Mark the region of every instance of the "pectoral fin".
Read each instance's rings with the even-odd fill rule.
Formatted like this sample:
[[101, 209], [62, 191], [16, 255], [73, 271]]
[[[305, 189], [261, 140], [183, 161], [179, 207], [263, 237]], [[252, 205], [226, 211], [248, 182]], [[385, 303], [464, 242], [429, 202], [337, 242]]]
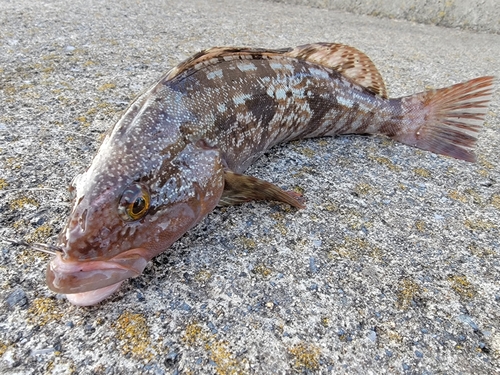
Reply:
[[224, 172], [225, 184], [224, 189], [218, 205], [232, 205], [254, 200], [271, 200], [283, 202], [297, 208], [302, 208], [306, 207], [297, 199], [301, 196], [293, 192], [287, 192], [273, 184], [263, 180], [251, 176], [239, 174], [227, 170]]

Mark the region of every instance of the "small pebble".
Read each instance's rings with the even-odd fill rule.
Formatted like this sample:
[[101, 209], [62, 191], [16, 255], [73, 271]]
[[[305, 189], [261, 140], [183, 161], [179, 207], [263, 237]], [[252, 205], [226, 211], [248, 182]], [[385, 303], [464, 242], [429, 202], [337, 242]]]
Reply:
[[92, 325], [88, 324], [84, 326], [84, 332], [87, 334], [91, 334], [95, 332], [95, 328]]
[[376, 332], [372, 330], [371, 329], [368, 333], [368, 337], [370, 341], [375, 342], [376, 342], [377, 336]]
[[316, 259], [314, 257], [310, 257], [309, 260], [309, 266], [310, 272], [314, 274], [317, 273], [318, 273], [319, 269], [316, 263]]
[[28, 301], [27, 297], [25, 293], [22, 289], [19, 288], [14, 290], [11, 294], [9, 294], [5, 300], [7, 304], [10, 308], [14, 308], [16, 306], [22, 307], [26, 307], [28, 303]]

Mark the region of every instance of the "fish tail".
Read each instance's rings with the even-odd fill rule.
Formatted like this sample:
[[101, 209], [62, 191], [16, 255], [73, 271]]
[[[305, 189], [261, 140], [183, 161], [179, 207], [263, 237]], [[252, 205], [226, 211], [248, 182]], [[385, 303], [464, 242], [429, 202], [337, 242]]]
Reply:
[[495, 77], [487, 76], [474, 79], [445, 88], [431, 90], [406, 97], [400, 99], [402, 108], [403, 123], [399, 132], [390, 136], [403, 143], [436, 153], [471, 162], [477, 161], [473, 150], [480, 130], [487, 112], [492, 95]]

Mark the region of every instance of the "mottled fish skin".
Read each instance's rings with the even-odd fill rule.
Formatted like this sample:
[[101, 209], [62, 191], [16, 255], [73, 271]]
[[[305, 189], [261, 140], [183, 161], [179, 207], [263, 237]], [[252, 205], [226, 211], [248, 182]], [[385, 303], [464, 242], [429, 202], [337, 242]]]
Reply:
[[388, 99], [382, 78], [367, 56], [352, 47], [336, 44], [318, 44], [275, 50], [222, 47], [203, 51], [171, 70], [132, 103], [107, 136], [88, 170], [74, 180], [75, 205], [57, 243], [64, 250], [48, 265], [47, 282], [52, 290], [68, 295], [70, 302], [80, 305], [96, 304], [118, 288], [122, 280], [140, 275], [149, 260], [166, 249], [220, 203], [231, 204], [251, 199], [278, 199], [302, 208], [296, 198], [267, 182], [240, 174], [260, 155], [277, 143], [303, 138], [349, 134], [383, 134], [421, 148], [467, 160], [474, 160], [472, 149], [490, 97], [493, 77], [485, 77], [449, 88], [398, 99]]

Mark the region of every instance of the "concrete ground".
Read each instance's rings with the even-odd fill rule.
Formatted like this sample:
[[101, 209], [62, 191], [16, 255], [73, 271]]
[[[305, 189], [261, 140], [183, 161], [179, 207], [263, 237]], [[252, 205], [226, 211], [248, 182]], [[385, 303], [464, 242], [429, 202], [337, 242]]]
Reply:
[[[0, 372], [7, 374], [231, 374], [235, 373], [280, 374], [298, 373], [493, 374], [500, 370], [500, 146], [499, 93], [497, 88], [477, 149], [478, 163], [472, 164], [424, 152], [379, 137], [345, 137], [295, 142], [277, 147], [261, 158], [247, 173], [304, 193], [308, 208], [298, 211], [277, 203], [252, 203], [216, 210], [147, 267], [144, 276], [126, 282], [114, 296], [95, 307], [77, 308], [46, 288], [44, 274], [49, 256], [6, 244], [0, 244]], [[149, 1], [91, 2], [75, 0], [2, 2], [0, 12], [0, 236], [52, 243], [69, 211], [68, 183], [89, 164], [104, 134], [135, 95], [174, 65], [203, 48], [219, 45], [282, 47], [321, 41], [348, 43], [366, 52], [380, 69], [392, 98], [485, 75], [500, 75], [500, 36], [476, 33], [291, 5], [239, 0], [203, 1]]]
[[319, 8], [323, 8], [379, 17], [412, 21], [427, 24], [500, 34], [500, 8], [497, 0], [436, 0], [432, 1], [424, 0], [372, 0], [368, 1], [350, 0], [266, 0], [285, 4], [306, 5]]

